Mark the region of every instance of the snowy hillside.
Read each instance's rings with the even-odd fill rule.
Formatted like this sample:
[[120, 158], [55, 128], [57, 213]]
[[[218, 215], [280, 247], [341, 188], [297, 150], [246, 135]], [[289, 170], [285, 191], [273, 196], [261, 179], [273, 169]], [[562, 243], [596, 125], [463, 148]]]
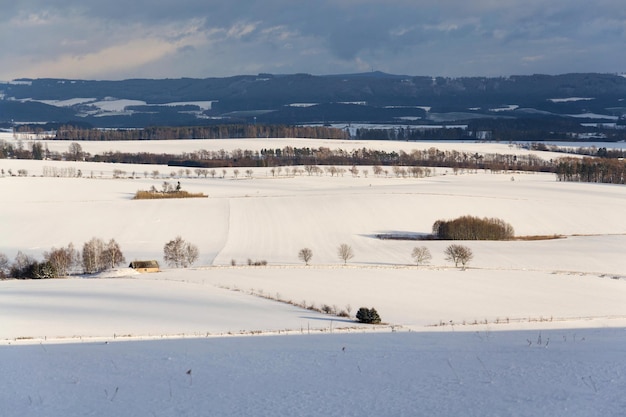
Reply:
[[[625, 383], [626, 301], [626, 188], [622, 186], [557, 182], [550, 174], [462, 172], [439, 168], [426, 178], [400, 178], [392, 174], [375, 176], [371, 167], [359, 167], [359, 175], [292, 175], [255, 167], [249, 177], [230, 168], [211, 179], [179, 172], [171, 167], [42, 161], [1, 160], [0, 249], [11, 261], [19, 250], [40, 259], [45, 251], [72, 243], [79, 248], [92, 237], [117, 240], [128, 260], [162, 259], [164, 244], [178, 235], [200, 248], [199, 262], [187, 270], [165, 268], [163, 272], [143, 275], [125, 268], [101, 276], [37, 281], [0, 280], [0, 352], [3, 374], [0, 384], [0, 408], [2, 416], [217, 415], [450, 416], [548, 415], [553, 416], [624, 415], [626, 406], [621, 393]], [[561, 236], [557, 239], [465, 242], [475, 255], [465, 272], [444, 259], [447, 241], [378, 240], [377, 234], [427, 235], [435, 221], [463, 215], [501, 218], [513, 226], [517, 236]], [[208, 198], [180, 200], [131, 200], [137, 189], [161, 188], [163, 181], [180, 182], [184, 190], [208, 194]], [[354, 313], [361, 306], [376, 307], [386, 325], [373, 328], [353, 322]], [[324, 314], [271, 299], [351, 311], [352, 320]], [[434, 257], [427, 266], [412, 266], [411, 249], [425, 245]], [[80, 169], [82, 178], [41, 177], [49, 167]], [[456, 144], [474, 152], [504, 152], [504, 144]], [[347, 242], [356, 254], [345, 266], [337, 255], [337, 246]], [[304, 246], [314, 251], [310, 267], [296, 256]], [[102, 152], [101, 144], [84, 143], [86, 152]], [[28, 170], [28, 177], [8, 176], [8, 171]], [[247, 266], [247, 260], [268, 262], [266, 267]], [[249, 143], [230, 141], [230, 145], [250, 150]], [[418, 144], [384, 143], [397, 149]], [[125, 171], [121, 178], [112, 178], [115, 170]]]

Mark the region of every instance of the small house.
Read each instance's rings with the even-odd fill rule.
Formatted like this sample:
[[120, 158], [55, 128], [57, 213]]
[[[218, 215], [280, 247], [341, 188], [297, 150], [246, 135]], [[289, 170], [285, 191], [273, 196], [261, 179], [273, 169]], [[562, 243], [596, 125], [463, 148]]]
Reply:
[[131, 268], [141, 273], [146, 273], [159, 272], [160, 270], [158, 262], [155, 260], [149, 260], [145, 261], [132, 261], [129, 266]]

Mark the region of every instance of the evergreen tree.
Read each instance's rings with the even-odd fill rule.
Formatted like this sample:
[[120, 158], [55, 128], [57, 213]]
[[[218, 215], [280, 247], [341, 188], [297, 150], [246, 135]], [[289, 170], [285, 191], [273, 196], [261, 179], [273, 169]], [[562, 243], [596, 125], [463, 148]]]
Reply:
[[377, 324], [381, 323], [381, 319], [378, 313], [375, 308], [369, 309], [365, 307], [361, 307], [357, 312], [356, 317], [359, 322], [364, 323], [373, 324]]

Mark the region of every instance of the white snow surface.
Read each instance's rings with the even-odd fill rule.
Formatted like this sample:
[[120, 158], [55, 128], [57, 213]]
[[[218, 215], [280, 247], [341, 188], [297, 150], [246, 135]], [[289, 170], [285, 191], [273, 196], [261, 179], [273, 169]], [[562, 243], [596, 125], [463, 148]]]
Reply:
[[576, 118], [597, 119], [615, 120], [619, 120], [618, 116], [607, 115], [594, 113], [585, 113], [581, 114], [569, 114], [568, 116]]
[[98, 100], [94, 98], [71, 98], [73, 99], [61, 100], [33, 100], [43, 103], [54, 106], [61, 107], [69, 107], [74, 106], [80, 104], [87, 104], [92, 103]]
[[[195, 101], [177, 102], [173, 102], [162, 104], [159, 105], [166, 106], [181, 106], [190, 105], [197, 106], [202, 110], [209, 110], [212, 108], [212, 104], [217, 101], [213, 100], [210, 100], [206, 101]], [[152, 105], [157, 105], [155, 104], [149, 104]]]
[[547, 100], [556, 103], [574, 102], [581, 101], [588, 101], [593, 100], [596, 98], [584, 97], [569, 97], [567, 98], [557, 98], [549, 99]]
[[498, 112], [513, 111], [519, 108], [521, 106], [517, 105], [508, 105], [501, 107], [497, 108], [493, 108], [489, 109], [489, 111], [494, 112]]
[[[182, 177], [153, 179], [142, 172], [157, 170], [168, 177], [172, 167], [42, 161], [0, 160], [5, 176], [0, 177], [0, 251], [12, 259], [19, 250], [41, 259], [43, 252], [72, 242], [78, 247], [93, 237], [116, 238], [128, 260], [162, 258], [163, 245], [178, 235], [200, 247], [200, 258], [194, 267], [142, 275], [124, 266], [104, 274], [53, 280], [0, 280], [0, 415], [5, 416], [206, 416], [316, 416], [454, 416], [621, 416], [625, 414], [626, 271], [626, 188], [622, 186], [557, 182], [553, 174], [454, 173], [442, 167], [426, 178], [375, 177], [370, 167], [359, 167], [359, 176], [272, 175], [269, 169], [255, 168], [251, 179], [235, 178], [230, 167], [225, 178]], [[381, 240], [375, 234], [428, 234], [435, 220], [466, 215], [501, 218], [514, 226], [517, 235], [563, 235], [562, 239], [498, 242], [464, 242], [475, 254], [466, 271], [460, 270], [444, 259], [443, 250], [450, 242]], [[166, 181], [180, 181], [185, 190], [209, 194], [205, 199], [132, 201], [134, 192]], [[292, 304], [327, 305], [355, 312], [360, 307], [376, 307], [386, 325], [372, 326], [304, 309]], [[84, 178], [40, 178], [45, 166], [80, 168]], [[411, 266], [411, 249], [426, 245], [434, 256], [429, 265]], [[350, 243], [356, 256], [345, 265], [336, 256], [339, 243]], [[456, 144], [475, 152], [503, 152], [496, 144]], [[314, 251], [310, 267], [297, 260], [297, 251], [306, 246]], [[221, 142], [243, 149], [259, 140]], [[29, 177], [7, 176], [7, 170], [28, 169]], [[247, 259], [268, 261], [265, 267], [247, 266]], [[114, 169], [124, 170], [127, 178], [112, 179]], [[100, 143], [80, 143], [94, 153]], [[299, 146], [297, 140], [282, 140], [279, 145]]]
[[126, 107], [131, 106], [139, 106], [148, 104], [144, 101], [140, 100], [122, 99], [112, 98], [107, 98], [107, 99], [94, 102], [90, 104], [98, 108], [103, 111], [108, 112], [121, 112], [125, 111]]

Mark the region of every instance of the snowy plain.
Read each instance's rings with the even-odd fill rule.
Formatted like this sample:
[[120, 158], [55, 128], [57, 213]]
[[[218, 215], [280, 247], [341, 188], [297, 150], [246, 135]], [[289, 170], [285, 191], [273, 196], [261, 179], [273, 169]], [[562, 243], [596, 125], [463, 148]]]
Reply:
[[[19, 250], [41, 259], [43, 252], [72, 242], [78, 247], [93, 237], [118, 240], [127, 259], [162, 259], [162, 245], [178, 235], [200, 247], [200, 259], [193, 268], [142, 275], [123, 267], [101, 276], [39, 281], [0, 281], [0, 415], [7, 416], [174, 416], [327, 415], [336, 416], [503, 416], [618, 416], [626, 414], [623, 388], [626, 384], [626, 256], [626, 187], [613, 185], [562, 183], [550, 174], [465, 172], [456, 176], [451, 169], [440, 168], [424, 179], [373, 175], [371, 167], [360, 167], [359, 176], [273, 175], [269, 169], [255, 168], [251, 179], [228, 170], [224, 178], [170, 177], [171, 167], [43, 161], [0, 160], [3, 171], [27, 169], [29, 177], [0, 176], [0, 251], [12, 259]], [[138, 149], [161, 152], [295, 146], [403, 150], [456, 147], [460, 151], [503, 153], [529, 152], [506, 144], [460, 144], [249, 139], [241, 141], [81, 142], [85, 152]], [[427, 234], [435, 221], [467, 214], [501, 218], [514, 226], [517, 235], [562, 235], [560, 239], [500, 242], [466, 242], [475, 255], [467, 270], [459, 270], [443, 258], [447, 242], [379, 240], [377, 234]], [[376, 307], [386, 325], [371, 327], [266, 298], [355, 311], [361, 306]], [[207, 199], [132, 201], [134, 192], [178, 180], [186, 190], [210, 195]], [[80, 168], [83, 178], [41, 178], [45, 166]], [[410, 253], [414, 246], [427, 246], [434, 257], [428, 266], [413, 267]], [[342, 242], [354, 247], [355, 257], [343, 266], [335, 251]], [[304, 246], [314, 250], [311, 265], [305, 267], [296, 254]], [[267, 267], [248, 267], [247, 260], [267, 260]], [[48, 142], [47, 146], [66, 151], [68, 143]], [[112, 179], [115, 169], [126, 171], [125, 178]], [[169, 178], [152, 179], [148, 174], [155, 170]], [[541, 157], [555, 158], [558, 154], [537, 153]]]

